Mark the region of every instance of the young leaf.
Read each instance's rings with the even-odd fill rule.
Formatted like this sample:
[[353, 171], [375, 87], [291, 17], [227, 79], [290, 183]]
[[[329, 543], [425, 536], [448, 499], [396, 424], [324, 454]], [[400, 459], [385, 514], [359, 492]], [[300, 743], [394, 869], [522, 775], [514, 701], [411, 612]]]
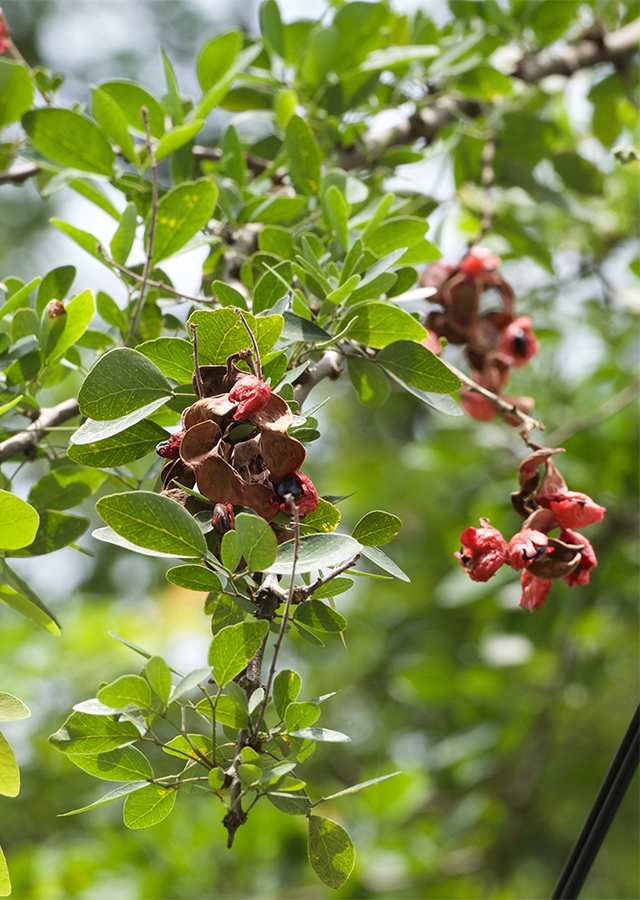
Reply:
[[355, 322], [349, 330], [349, 338], [377, 349], [383, 348], [395, 341], [403, 340], [420, 342], [428, 337], [425, 329], [415, 318], [405, 311], [389, 303], [375, 302], [364, 304], [349, 311], [340, 324], [340, 329], [344, 328], [351, 319], [357, 317]]
[[143, 779], [153, 779], [153, 771], [149, 762], [142, 752], [133, 746], [127, 746], [93, 756], [68, 754], [68, 758], [77, 766], [84, 771], [103, 780], [134, 782]]
[[312, 725], [318, 718], [320, 714], [320, 710], [316, 704], [309, 702], [292, 702], [286, 707], [285, 714], [285, 723], [286, 731], [289, 732]]
[[[188, 325], [194, 324], [198, 325], [198, 343], [201, 360], [214, 364], [224, 364], [228, 356], [247, 347], [249, 343], [248, 333], [232, 309], [224, 308], [211, 311], [196, 311], [189, 317]], [[246, 312], [245, 318], [256, 338], [260, 354], [266, 354], [271, 350], [281, 335], [284, 321], [280, 315], [261, 316], [257, 318]]]
[[89, 372], [79, 392], [78, 399], [82, 414], [97, 420], [113, 420], [139, 409], [145, 405], [163, 398], [168, 399], [172, 393], [171, 385], [161, 371], [141, 353], [125, 347], [120, 347], [108, 352], [98, 360]]
[[285, 132], [285, 144], [290, 164], [291, 177], [301, 191], [307, 194], [318, 194], [320, 185], [320, 174], [321, 151], [309, 126], [300, 116], [294, 115], [288, 122]]
[[163, 196], [158, 205], [153, 254], [154, 265], [176, 253], [206, 224], [213, 214], [218, 194], [217, 186], [211, 181], [202, 179], [195, 182], [185, 182], [173, 188]]
[[146, 107], [148, 111], [148, 117], [151, 135], [156, 139], [160, 139], [164, 133], [164, 114], [160, 105], [156, 99], [138, 84], [125, 80], [115, 80], [101, 83], [98, 87], [112, 99], [120, 109], [128, 126], [136, 130], [141, 134], [145, 134], [144, 122], [141, 115], [141, 108]]
[[398, 517], [380, 510], [376, 510], [365, 515], [357, 524], [352, 533], [353, 537], [365, 546], [376, 546], [390, 542], [400, 531], [402, 523]]
[[168, 156], [173, 153], [179, 148], [191, 141], [204, 125], [204, 119], [195, 119], [188, 123], [179, 125], [164, 135], [155, 151], [156, 160], [158, 161]]
[[0, 721], [10, 721], [19, 720], [30, 717], [31, 713], [28, 707], [20, 700], [16, 697], [6, 692], [0, 692]]
[[284, 59], [285, 55], [285, 43], [283, 26], [278, 5], [276, 0], [265, 0], [260, 9], [260, 28], [262, 35], [272, 50]]
[[48, 107], [30, 111], [25, 114], [22, 119], [23, 126], [36, 148], [45, 156], [66, 167], [108, 176], [113, 176], [114, 153], [102, 131], [94, 122], [76, 112], [66, 109]]
[[119, 534], [136, 545], [159, 552], [188, 557], [205, 555], [207, 550], [205, 539], [199, 526], [190, 514], [179, 504], [167, 497], [147, 491], [134, 491], [110, 495], [100, 499], [96, 505], [96, 509], [104, 520]]
[[[300, 549], [296, 566], [296, 572], [300, 573], [339, 565], [360, 552], [362, 548], [360, 544], [350, 536], [335, 534], [317, 534], [303, 536], [300, 541]], [[288, 541], [279, 546], [276, 562], [265, 571], [276, 574], [290, 574], [292, 566], [294, 541]]]
[[301, 678], [299, 674], [291, 670], [283, 670], [279, 672], [274, 681], [273, 690], [273, 700], [276, 711], [281, 719], [283, 718], [288, 705], [296, 700], [301, 688]]
[[367, 546], [369, 547], [362, 547], [361, 555], [392, 575], [405, 582], [411, 582], [408, 577], [386, 554], [377, 547]]
[[199, 54], [196, 67], [198, 80], [204, 93], [217, 84], [230, 68], [242, 45], [242, 39], [238, 31], [229, 31], [216, 36], [203, 46]]
[[20, 772], [12, 749], [1, 731], [0, 732], [0, 795], [14, 797], [18, 795], [20, 788]]
[[[152, 452], [157, 443], [167, 438], [167, 432], [154, 422], [148, 421], [141, 421], [99, 442], [79, 443], [72, 443], [67, 450], [68, 457], [74, 461], [83, 465], [98, 468], [106, 468], [119, 466], [136, 460]], [[82, 428], [72, 436], [79, 436]]]
[[239, 513], [235, 520], [237, 537], [240, 551], [245, 560], [250, 571], [262, 571], [270, 566], [274, 562], [277, 552], [277, 541], [274, 532], [262, 518], [245, 513]]
[[[83, 812], [94, 809], [112, 802], [148, 786], [148, 780], [128, 783], [108, 793], [98, 800], [87, 806], [64, 813], [60, 814], [61, 817], [76, 815]], [[72, 760], [77, 763], [76, 758]]]
[[47, 360], [49, 364], [56, 363], [77, 340], [84, 334], [95, 314], [96, 309], [93, 295], [90, 290], [85, 290], [68, 303], [65, 309], [65, 315], [60, 317], [62, 324], [60, 331], [51, 331], [50, 336], [55, 338], [51, 346], [47, 345]]
[[38, 514], [34, 508], [23, 500], [8, 491], [0, 490], [0, 550], [15, 550], [27, 546], [32, 543], [37, 532], [40, 519]]
[[49, 741], [54, 747], [64, 753], [71, 754], [94, 755], [112, 750], [124, 745], [132, 743], [140, 737], [140, 731], [131, 721], [116, 721], [111, 717], [90, 715], [75, 711], [66, 721], [59, 731], [49, 737]]
[[134, 241], [137, 224], [137, 208], [133, 202], [129, 202], [121, 215], [118, 227], [111, 241], [110, 245], [111, 255], [116, 262], [123, 266], [126, 264], [128, 258]]
[[355, 850], [351, 839], [346, 831], [336, 823], [328, 819], [312, 815], [309, 819], [308, 846], [308, 852], [310, 863], [320, 880], [329, 887], [336, 889], [343, 885], [351, 873], [355, 864]]
[[299, 622], [302, 622], [307, 627], [328, 633], [333, 633], [340, 632], [346, 629], [347, 625], [346, 619], [330, 607], [318, 600], [311, 600], [299, 604], [296, 610], [294, 618]]
[[32, 106], [34, 95], [34, 88], [30, 72], [26, 65], [6, 58], [0, 58], [0, 129], [16, 121]]
[[150, 706], [151, 696], [149, 685], [145, 679], [136, 675], [123, 675], [114, 682], [102, 688], [98, 692], [97, 699], [102, 703], [115, 709], [125, 709], [129, 704], [145, 710]]
[[172, 810], [176, 799], [176, 790], [159, 785], [151, 784], [131, 794], [126, 798], [123, 809], [124, 824], [131, 829], [148, 827], [156, 824], [166, 818]]
[[222, 584], [217, 575], [205, 566], [188, 564], [169, 569], [166, 574], [167, 580], [176, 586], [185, 588], [189, 590], [198, 591], [216, 592], [222, 590]]
[[263, 640], [268, 632], [268, 623], [264, 620], [252, 622], [244, 622], [224, 628], [213, 638], [209, 651], [209, 662], [213, 667], [213, 677], [218, 685], [223, 686], [239, 673], [253, 657], [261, 645]]
[[171, 676], [171, 671], [164, 659], [158, 656], [152, 656], [145, 665], [145, 676], [151, 688], [158, 696], [165, 705], [168, 701], [172, 687]]
[[337, 596], [349, 590], [354, 584], [353, 580], [350, 578], [337, 577], [316, 589], [312, 595], [313, 600], [325, 599]]
[[406, 383], [422, 390], [437, 393], [450, 393], [460, 388], [460, 381], [448, 368], [445, 364], [423, 345], [411, 340], [397, 340], [384, 347], [376, 357], [377, 363]]

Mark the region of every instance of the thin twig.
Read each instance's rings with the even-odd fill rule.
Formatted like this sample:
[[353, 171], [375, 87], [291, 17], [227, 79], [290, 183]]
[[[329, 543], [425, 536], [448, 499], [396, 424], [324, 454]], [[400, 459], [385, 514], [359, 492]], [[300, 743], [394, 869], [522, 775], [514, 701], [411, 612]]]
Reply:
[[260, 355], [257, 342], [254, 334], [242, 312], [239, 308], [234, 308], [234, 312], [238, 315], [250, 337], [252, 344], [254, 353], [257, 372], [257, 377], [262, 381], [262, 373]]
[[[147, 279], [146, 283], [148, 287], [155, 287], [173, 296], [194, 302], [199, 303], [207, 304], [216, 302], [213, 297], [198, 297], [179, 291], [163, 282]], [[128, 268], [119, 264], [106, 253], [102, 244], [98, 243], [95, 249], [108, 265], [123, 274], [135, 280], [139, 283], [143, 280], [142, 276]]]
[[288, 622], [290, 608], [292, 603], [294, 592], [295, 571], [297, 562], [300, 544], [300, 527], [298, 511], [292, 494], [287, 494], [284, 498], [288, 504], [292, 514], [294, 527], [294, 546], [291, 576], [288, 593], [282, 618], [279, 633], [274, 646], [273, 655], [265, 689], [265, 694], [260, 713], [255, 728], [255, 733], [257, 734], [265, 716], [269, 698], [269, 694], [274, 677], [278, 656]]
[[141, 115], [145, 126], [146, 140], [150, 163], [152, 186], [152, 200], [149, 225], [147, 253], [141, 283], [139, 289], [139, 294], [134, 311], [130, 321], [126, 342], [130, 340], [134, 335], [140, 313], [144, 304], [148, 278], [151, 270], [154, 245], [155, 231], [158, 202], [157, 164], [153, 148], [149, 122], [149, 115], [148, 110], [144, 105], [141, 109]]
[[518, 409], [515, 405], [506, 401], [498, 395], [479, 385], [449, 362], [445, 360], [442, 360], [447, 367], [471, 390], [489, 399], [500, 412], [512, 414], [519, 419], [522, 425], [519, 431], [525, 443], [529, 444], [528, 434], [535, 428], [544, 431], [545, 427], [541, 421], [537, 420]]
[[303, 588], [303, 591], [306, 596], [310, 596], [320, 587], [329, 582], [333, 579], [354, 566], [360, 557], [360, 553], [356, 553], [349, 561], [334, 569], [326, 576], [317, 578], [317, 580], [307, 587]]
[[189, 327], [193, 336], [193, 347], [194, 369], [194, 376], [196, 384], [196, 390], [198, 398], [200, 399], [205, 395], [205, 390], [200, 371], [198, 359], [197, 324], [191, 323]]
[[577, 433], [600, 423], [614, 415], [636, 399], [640, 390], [640, 382], [636, 381], [627, 386], [620, 392], [607, 400], [599, 407], [572, 420], [548, 435], [547, 442], [552, 446], [560, 445]]

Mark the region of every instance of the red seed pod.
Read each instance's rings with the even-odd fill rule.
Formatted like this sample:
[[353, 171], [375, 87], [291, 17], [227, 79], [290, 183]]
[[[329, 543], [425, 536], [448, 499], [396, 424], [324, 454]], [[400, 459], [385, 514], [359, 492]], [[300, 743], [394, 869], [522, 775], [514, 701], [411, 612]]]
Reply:
[[582, 535], [567, 529], [562, 529], [558, 539], [568, 544], [583, 545], [581, 552], [581, 560], [578, 569], [566, 576], [562, 579], [569, 587], [587, 585], [590, 579], [590, 570], [596, 567], [598, 564], [597, 558], [590, 542]]
[[492, 253], [488, 248], [477, 246], [472, 248], [459, 264], [459, 269], [465, 274], [471, 277], [476, 277], [496, 269], [502, 262], [501, 258]]
[[531, 529], [523, 529], [511, 539], [508, 550], [509, 556], [509, 563], [515, 571], [524, 568], [528, 568], [530, 564], [552, 550], [548, 545], [548, 537], [541, 532]]
[[5, 23], [0, 19], [0, 54], [4, 53], [13, 46], [13, 43], [9, 37]]
[[605, 508], [596, 504], [587, 494], [571, 491], [567, 491], [540, 496], [536, 498], [540, 504], [552, 511], [560, 527], [571, 529], [576, 528], [583, 528], [603, 519]]
[[487, 582], [507, 560], [507, 543], [499, 530], [489, 525], [488, 520], [480, 519], [481, 527], [477, 529], [472, 527], [467, 528], [461, 535], [461, 550], [454, 553], [473, 581]]
[[173, 434], [167, 439], [157, 444], [156, 449], [156, 453], [165, 459], [174, 460], [179, 458], [180, 452], [180, 445], [185, 432], [181, 431]]
[[265, 382], [253, 375], [248, 375], [235, 383], [228, 396], [231, 403], [238, 403], [238, 407], [233, 419], [246, 419], [262, 411], [267, 404], [271, 396], [271, 389]]
[[521, 584], [523, 592], [519, 602], [519, 606], [530, 611], [541, 608], [545, 601], [553, 583], [551, 580], [539, 578], [534, 576], [525, 569], [522, 573], [521, 580]]
[[499, 350], [508, 360], [513, 367], [522, 367], [538, 352], [539, 348], [535, 335], [531, 330], [531, 319], [526, 316], [518, 317], [501, 331], [501, 341]]

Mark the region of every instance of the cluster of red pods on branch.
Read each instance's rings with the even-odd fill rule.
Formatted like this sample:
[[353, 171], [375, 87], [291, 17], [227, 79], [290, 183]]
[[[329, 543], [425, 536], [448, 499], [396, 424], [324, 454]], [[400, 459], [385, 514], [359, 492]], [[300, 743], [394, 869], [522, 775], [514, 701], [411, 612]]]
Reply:
[[[480, 519], [480, 528], [468, 527], [461, 535], [462, 548], [455, 555], [473, 580], [487, 582], [505, 562], [515, 570], [521, 570], [522, 596], [519, 605], [531, 611], [543, 606], [554, 579], [561, 579], [570, 587], [589, 584], [590, 570], [597, 566], [597, 560], [590, 542], [576, 531], [603, 519], [605, 510], [585, 494], [569, 490], [551, 457], [564, 450], [539, 448], [522, 461], [519, 471], [520, 490], [511, 494], [512, 505], [524, 520], [521, 530], [507, 543], [502, 534], [485, 519]], [[545, 476], [540, 484], [539, 468], [545, 465]], [[557, 528], [560, 532], [555, 538], [549, 535]]]
[[[523, 367], [539, 350], [535, 336], [531, 330], [531, 320], [525, 316], [515, 317], [514, 291], [496, 270], [502, 261], [485, 248], [477, 246], [472, 248], [458, 265], [433, 264], [419, 277], [422, 287], [436, 287], [436, 292], [429, 300], [443, 307], [442, 311], [433, 311], [428, 314], [425, 325], [430, 335], [424, 344], [436, 354], [441, 353], [440, 336], [453, 344], [466, 346], [466, 356], [473, 370], [474, 381], [481, 387], [499, 396], [508, 381], [512, 367]], [[462, 389], [460, 393], [463, 408], [473, 418], [484, 421], [493, 420], [497, 414], [496, 406], [487, 398], [471, 390]], [[480, 313], [482, 293], [491, 289], [498, 290], [503, 308]], [[504, 400], [530, 416], [534, 405], [534, 398], [503, 396]], [[507, 413], [505, 419], [516, 427], [521, 424], [518, 418]]]
[[[165, 494], [178, 501], [193, 514], [210, 507], [182, 488], [197, 489], [213, 506], [212, 523], [219, 536], [234, 528], [234, 507], [250, 508], [271, 524], [280, 511], [291, 516], [291, 497], [300, 516], [306, 516], [318, 507], [318, 495], [312, 482], [300, 469], [306, 455], [303, 445], [287, 432], [294, 419], [290, 407], [260, 377], [237, 368], [235, 362], [240, 359], [250, 360], [249, 350], [229, 356], [226, 365], [200, 366], [193, 379], [194, 389], [199, 399], [182, 413], [182, 429], [156, 446], [158, 454], [168, 460], [161, 473]], [[289, 530], [273, 525], [278, 540], [290, 538]]]

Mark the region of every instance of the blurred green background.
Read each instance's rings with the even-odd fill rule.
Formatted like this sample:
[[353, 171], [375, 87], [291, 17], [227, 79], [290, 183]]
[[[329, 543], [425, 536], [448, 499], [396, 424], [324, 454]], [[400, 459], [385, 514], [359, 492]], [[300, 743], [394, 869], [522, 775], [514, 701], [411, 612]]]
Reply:
[[[633, 385], [637, 385], [637, 246], [637, 168], [618, 166], [604, 153], [605, 193], [588, 207], [569, 197], [570, 216], [551, 202], [523, 206], [542, 263], [512, 259], [501, 270], [516, 289], [518, 312], [531, 316], [543, 349], [531, 365], [515, 374], [509, 390], [537, 397], [536, 411], [547, 425], [547, 444], [567, 447], [559, 465], [571, 489], [587, 492], [608, 509], [604, 522], [588, 529], [600, 561], [589, 586], [572, 590], [556, 583], [543, 610], [529, 614], [518, 608], [519, 579], [504, 570], [488, 584], [472, 584], [453, 559], [461, 531], [484, 515], [509, 537], [520, 525], [508, 502], [523, 449], [516, 433], [505, 425], [444, 417], [397, 392], [381, 410], [365, 409], [343, 383], [320, 384], [310, 402], [332, 397], [321, 413], [323, 438], [311, 447], [306, 468], [322, 494], [351, 494], [340, 506], [347, 528], [372, 507], [396, 513], [405, 525], [389, 552], [411, 577], [411, 584], [363, 579], [336, 603], [349, 622], [346, 651], [336, 635], [322, 649], [291, 640], [280, 661], [302, 673], [304, 698], [344, 688], [323, 707], [323, 725], [350, 733], [352, 744], [321, 746], [301, 770], [316, 797], [399, 768], [403, 776], [323, 807], [322, 813], [346, 825], [357, 847], [356, 869], [345, 887], [333, 893], [317, 882], [307, 862], [304, 821], [259, 805], [227, 852], [220, 807], [205, 796], [181, 796], [171, 817], [148, 831], [125, 830], [117, 803], [76, 818], [55, 818], [62, 812], [91, 802], [106, 790], [46, 743], [75, 703], [94, 695], [98, 683], [139, 668], [139, 658], [106, 635], [111, 630], [186, 669], [202, 664], [209, 638], [201, 596], [165, 584], [163, 564], [85, 539], [95, 559], [67, 550], [19, 566], [63, 621], [62, 638], [54, 639], [7, 610], [0, 611], [0, 686], [28, 703], [33, 717], [5, 728], [22, 767], [23, 787], [17, 800], [0, 799], [0, 837], [10, 865], [16, 900], [247, 898], [542, 898], [550, 894], [636, 705], [638, 677], [637, 407]], [[50, 2], [10, 0], [3, 5], [24, 56], [67, 72], [66, 100], [85, 100], [86, 82], [110, 76], [138, 78], [154, 88], [161, 77], [158, 42], [168, 51], [189, 94], [195, 48], [216, 31], [238, 25], [256, 31], [257, 4], [250, 2]], [[33, 185], [1, 188], [0, 253], [3, 273], [29, 277], [35, 255], [79, 265], [79, 287], [100, 288], [109, 276], [48, 228], [46, 219], [62, 213], [83, 227], [84, 201], [57, 195], [43, 205]], [[638, 790], [635, 778], [583, 891], [584, 899], [638, 897]], [[445, 261], [456, 260], [474, 227], [454, 205], [438, 223]], [[587, 88], [556, 96], [560, 112], [573, 104], [573, 132], [593, 142]], [[322, 16], [326, 3], [281, 3], [284, 19]], [[452, 16], [445, 1], [393, 4], [398, 10], [419, 7], [439, 24]], [[26, 486], [42, 473], [36, 464], [22, 471]], [[428, 177], [406, 166], [404, 178]]]

